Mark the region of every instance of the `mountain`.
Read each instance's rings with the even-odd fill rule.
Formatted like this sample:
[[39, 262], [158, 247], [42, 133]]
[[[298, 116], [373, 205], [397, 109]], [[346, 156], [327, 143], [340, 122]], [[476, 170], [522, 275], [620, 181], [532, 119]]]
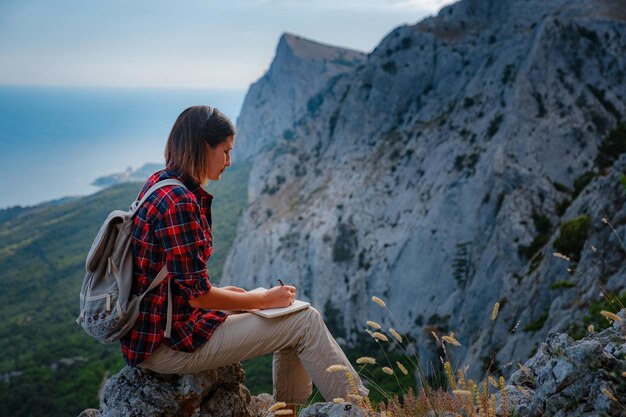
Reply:
[[[5, 353], [0, 362], [0, 416], [31, 416], [35, 415], [58, 416], [77, 415], [86, 408], [91, 408], [98, 405], [98, 388], [104, 379], [124, 366], [119, 345], [102, 345], [87, 336], [75, 322], [78, 312], [78, 296], [85, 272], [84, 265], [86, 254], [102, 222], [110, 211], [117, 209], [127, 210], [141, 188], [142, 182], [131, 182], [112, 186], [90, 196], [24, 208], [18, 207], [0, 211], [0, 348]], [[229, 168], [219, 183], [211, 183], [208, 189], [214, 196], [212, 215], [215, 251], [208, 264], [209, 273], [213, 283], [219, 282], [223, 264], [235, 233], [235, 226], [246, 201], [246, 181], [251, 167], [248, 163]]]
[[[599, 305], [617, 309], [611, 298], [625, 287], [624, 254], [618, 238], [625, 232], [624, 159], [612, 164], [626, 148], [624, 129], [619, 127], [626, 114], [626, 13], [622, 1], [560, 0], [464, 0], [442, 9], [437, 16], [393, 30], [364, 60], [326, 83], [320, 96], [304, 89], [297, 104], [307, 109], [301, 116], [286, 112], [280, 126], [266, 122], [266, 113], [253, 110], [270, 100], [292, 102], [293, 92], [250, 90], [240, 120], [266, 129], [254, 151], [247, 206], [240, 221], [234, 246], [225, 264], [223, 281], [252, 288], [269, 284], [277, 276], [299, 288], [301, 295], [339, 325], [337, 335], [353, 343], [361, 333], [366, 319], [379, 320], [410, 336], [424, 361], [436, 364], [441, 351], [432, 336], [455, 332], [463, 347], [453, 352], [455, 363], [471, 363], [476, 373], [488, 368], [510, 375], [510, 364], [526, 360], [550, 331], [582, 332]], [[370, 297], [383, 297], [395, 320], [383, 316]], [[501, 308], [498, 322], [490, 318], [495, 303]], [[553, 257], [552, 252], [565, 252], [572, 262]], [[265, 148], [265, 137], [276, 138], [273, 147]], [[605, 217], [616, 229], [616, 234], [601, 220]]]
[[153, 173], [164, 168], [164, 164], [148, 163], [135, 170], [129, 167], [124, 172], [111, 174], [106, 176], [96, 178], [91, 184], [100, 187], [106, 187], [127, 182], [132, 182], [143, 181]]
[[323, 88], [340, 78], [342, 74], [348, 72], [365, 59], [364, 53], [322, 44], [308, 40], [293, 34], [285, 33], [280, 38], [272, 64], [264, 76], [250, 86], [237, 121], [237, 145], [233, 152], [233, 162], [249, 160], [261, 151], [270, 147], [281, 138], [290, 138], [293, 121], [297, 119], [309, 109], [319, 107], [324, 96]]

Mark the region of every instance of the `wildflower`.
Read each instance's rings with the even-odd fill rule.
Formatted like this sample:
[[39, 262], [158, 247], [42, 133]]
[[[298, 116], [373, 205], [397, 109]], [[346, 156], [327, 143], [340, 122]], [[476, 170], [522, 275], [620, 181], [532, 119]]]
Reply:
[[375, 358], [369, 357], [361, 357], [356, 360], [357, 365], [358, 364], [375, 364], [376, 362]]
[[491, 318], [493, 322], [496, 318], [498, 314], [500, 306], [500, 303], [498, 302], [496, 302], [493, 308]]
[[601, 315], [610, 320], [616, 321], [620, 321], [622, 320], [620, 317], [613, 313], [605, 310], [602, 310], [600, 313]]
[[508, 416], [507, 399], [508, 395], [505, 384], [505, 380], [503, 376], [500, 376], [499, 380], [501, 397], [501, 401], [502, 407], [504, 411], [503, 413], [503, 417], [507, 417]]
[[558, 252], [554, 252], [553, 255], [553, 256], [561, 259], [566, 261], [570, 261], [570, 258], [567, 256], [563, 254]]
[[464, 376], [463, 370], [459, 369], [457, 369], [458, 385], [460, 387], [466, 387], [465, 374]]
[[605, 217], [603, 217], [602, 220], [603, 223], [608, 224], [608, 219]]
[[345, 374], [348, 379], [350, 385], [351, 391], [352, 392], [347, 394], [350, 396], [351, 395], [359, 395], [359, 392], [357, 388], [355, 379], [351, 372], [347, 371], [346, 370]]
[[338, 398], [334, 398], [333, 401], [335, 403], [342, 403], [346, 401], [343, 398], [339, 397]]
[[494, 394], [491, 394], [488, 406], [488, 416], [496, 416], [496, 398]]
[[459, 389], [451, 391], [456, 395], [459, 396], [463, 395], [464, 396], [470, 396], [471, 398], [472, 393], [468, 390], [457, 390]]
[[338, 365], [333, 365], [329, 366], [326, 370], [328, 372], [347, 371], [347, 367], [343, 365], [337, 364]]
[[282, 409], [280, 410], [274, 411], [274, 415], [292, 415], [293, 413], [293, 411], [289, 409]]
[[492, 376], [488, 376], [488, 380], [491, 385], [495, 387], [493, 388], [499, 388], [498, 384], [497, 383], [493, 377]]
[[269, 412], [273, 412], [282, 408], [286, 407], [287, 404], [284, 402], [277, 402], [268, 409]]
[[373, 332], [372, 335], [374, 338], [383, 341], [388, 341], [388, 338], [383, 334], [379, 332]]
[[613, 401], [617, 402], [617, 400], [613, 394], [606, 388], [605, 387], [601, 389], [601, 392], [608, 398]]
[[593, 333], [595, 332], [595, 328], [593, 324], [590, 324], [587, 328], [587, 329], [589, 333]]
[[381, 299], [375, 296], [373, 296], [372, 299], [375, 303], [382, 307], [384, 307], [386, 306], [385, 302]]
[[398, 341], [398, 342], [402, 343], [403, 342], [403, 338], [402, 337], [395, 329], [391, 328], [390, 327], [389, 331]]
[[431, 333], [435, 339], [439, 342], [439, 338], [438, 337], [434, 331], [431, 331]]
[[394, 372], [393, 369], [392, 369], [388, 367], [384, 367], [383, 366], [382, 371], [386, 373], [386, 374], [393, 375]]
[[450, 385], [453, 390], [457, 389], [456, 382], [456, 381], [453, 374], [451, 365], [449, 361], [444, 362], [444, 369]]
[[381, 329], [381, 325], [376, 322], [372, 321], [368, 321], [365, 323], [375, 329]]
[[408, 371], [404, 365], [398, 361], [396, 361], [396, 364], [397, 366], [404, 375], [408, 375]]
[[455, 346], [461, 346], [461, 345], [454, 337], [452, 332], [450, 336], [443, 336], [442, 339], [448, 343]]
[[597, 248], [593, 245], [592, 244], [591, 248], [594, 253], [598, 252], [597, 251]]

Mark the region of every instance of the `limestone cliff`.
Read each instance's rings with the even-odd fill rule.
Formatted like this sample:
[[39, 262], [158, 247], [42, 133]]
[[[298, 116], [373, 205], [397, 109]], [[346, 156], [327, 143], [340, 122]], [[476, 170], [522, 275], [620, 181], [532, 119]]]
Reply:
[[[255, 155], [248, 193], [249, 203], [238, 226], [238, 237], [226, 263], [223, 281], [249, 287], [268, 286], [276, 276], [299, 287], [301, 295], [324, 313], [335, 309], [350, 341], [368, 319], [391, 322], [370, 299], [373, 294], [383, 298], [398, 321], [395, 328], [416, 338], [418, 351], [431, 360], [436, 358], [431, 333], [455, 332], [463, 348], [455, 350], [456, 360], [475, 366], [523, 362], [550, 331], [566, 331], [582, 319], [591, 303], [603, 301], [599, 293], [618, 292], [625, 286], [624, 255], [616, 236], [624, 236], [626, 219], [625, 194], [620, 175], [626, 168], [624, 158], [612, 166], [616, 155], [600, 145], [626, 116], [626, 9], [622, 0], [463, 0], [441, 10], [437, 16], [393, 30], [359, 65], [347, 65], [338, 77], [321, 76], [312, 89], [292, 84], [293, 94], [251, 87], [240, 119], [241, 131], [266, 132], [240, 141], [241, 155]], [[279, 97], [302, 112], [264, 104]], [[576, 265], [551, 256], [563, 246]], [[570, 227], [578, 228], [574, 246], [564, 244]], [[490, 321], [491, 308], [498, 301], [502, 309], [497, 322]], [[616, 227], [616, 234], [601, 220], [604, 216]], [[264, 78], [277, 77], [274, 63]], [[271, 148], [266, 147], [265, 137], [277, 138]]]
[[282, 35], [279, 41], [274, 59], [267, 73], [250, 87], [237, 120], [237, 145], [233, 153], [233, 161], [249, 160], [261, 151], [269, 148], [282, 138], [289, 138], [292, 134], [292, 125], [306, 110], [308, 106], [316, 106], [316, 99], [309, 100], [326, 86], [328, 82], [351, 70], [365, 58], [364, 53], [317, 43], [292, 34], [287, 33]]

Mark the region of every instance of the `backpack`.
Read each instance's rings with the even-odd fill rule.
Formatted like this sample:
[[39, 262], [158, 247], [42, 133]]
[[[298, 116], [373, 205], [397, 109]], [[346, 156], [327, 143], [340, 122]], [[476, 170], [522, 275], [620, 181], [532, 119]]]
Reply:
[[[95, 238], [88, 253], [86, 261], [86, 272], [80, 294], [80, 314], [76, 321], [88, 334], [100, 342], [107, 344], [113, 343], [123, 337], [133, 326], [139, 314], [140, 302], [147, 293], [158, 286], [169, 275], [165, 265], [155, 277], [146, 291], [139, 296], [131, 294], [133, 275], [133, 263], [131, 245], [133, 220], [139, 208], [153, 192], [162, 187], [170, 185], [178, 185], [184, 187], [183, 183], [174, 179], [166, 179], [156, 183], [145, 193], [142, 199], [133, 203], [129, 211], [115, 210], [108, 215]], [[170, 285], [168, 280], [168, 294], [167, 323], [164, 336], [170, 338], [172, 314], [172, 305]]]

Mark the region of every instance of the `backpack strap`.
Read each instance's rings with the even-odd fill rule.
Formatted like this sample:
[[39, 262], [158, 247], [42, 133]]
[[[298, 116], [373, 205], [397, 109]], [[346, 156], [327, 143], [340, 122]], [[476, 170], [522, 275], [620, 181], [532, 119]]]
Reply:
[[[168, 291], [167, 289], [168, 297], [167, 316], [167, 320], [165, 332], [164, 337], [170, 338], [171, 334], [172, 316], [173, 315], [172, 310], [171, 279], [168, 283]], [[155, 288], [167, 277], [168, 273], [167, 267], [163, 266], [161, 270], [153, 280], [148, 288], [145, 292], [141, 294], [139, 298], [139, 303], [143, 299], [146, 294]]]
[[176, 179], [168, 179], [159, 181], [147, 190], [141, 199], [142, 200], [136, 200], [130, 207], [130, 211], [134, 216], [138, 209], [142, 205], [153, 192], [163, 187], [170, 185], [178, 185], [186, 188], [184, 184], [180, 181]]
[[[149, 188], [141, 199], [133, 203], [130, 208], [130, 212], [134, 216], [139, 208], [147, 199], [152, 193], [161, 188], [170, 185], [177, 185], [186, 188], [182, 182], [176, 179], [167, 179], [165, 180], [159, 181]], [[168, 283], [168, 291], [167, 321], [164, 336], [169, 339], [171, 335], [172, 317], [172, 306], [171, 283], [171, 279]], [[139, 296], [140, 303], [146, 294], [158, 286], [167, 277], [168, 273], [166, 265], [164, 265], [145, 292]]]

